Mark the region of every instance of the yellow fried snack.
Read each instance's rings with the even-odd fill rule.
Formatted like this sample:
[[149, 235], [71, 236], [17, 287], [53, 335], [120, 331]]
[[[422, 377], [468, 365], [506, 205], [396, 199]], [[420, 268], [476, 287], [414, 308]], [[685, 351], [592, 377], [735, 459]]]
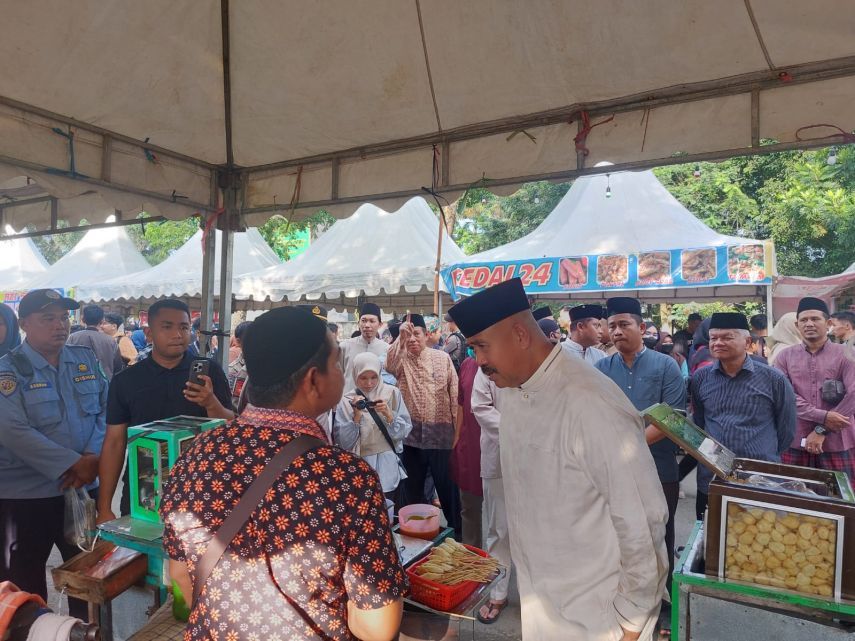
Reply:
[[799, 591], [808, 594], [828, 597], [834, 595], [837, 525], [832, 520], [792, 512], [741, 506], [736, 503], [729, 503], [727, 513], [728, 520], [723, 562], [727, 579], [746, 581], [760, 585]]

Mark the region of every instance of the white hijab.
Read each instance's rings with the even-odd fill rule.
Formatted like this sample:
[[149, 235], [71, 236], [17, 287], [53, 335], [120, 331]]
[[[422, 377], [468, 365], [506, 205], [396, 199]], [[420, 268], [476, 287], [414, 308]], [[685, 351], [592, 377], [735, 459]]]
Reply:
[[[365, 395], [367, 399], [372, 401], [381, 400], [390, 403], [394, 395], [394, 387], [386, 384], [382, 379], [381, 370], [381, 363], [378, 356], [370, 352], [359, 353], [354, 359], [351, 370], [352, 379], [356, 382], [359, 376], [365, 372], [370, 371], [375, 373], [378, 377], [378, 383], [371, 391], [361, 390]], [[359, 383], [355, 383], [355, 388], [348, 395], [357, 396], [356, 390]]]

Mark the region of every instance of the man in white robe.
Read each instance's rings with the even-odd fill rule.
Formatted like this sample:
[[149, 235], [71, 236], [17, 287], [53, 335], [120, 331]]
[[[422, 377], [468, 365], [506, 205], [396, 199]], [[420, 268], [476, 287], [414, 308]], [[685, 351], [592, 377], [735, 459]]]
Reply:
[[378, 334], [381, 323], [381, 310], [375, 303], [366, 303], [361, 307], [359, 323], [360, 335], [340, 342], [340, 361], [345, 377], [345, 390], [352, 390], [355, 386], [355, 382], [352, 377], [352, 369], [353, 359], [360, 353], [370, 352], [378, 356], [382, 364], [385, 362], [389, 344], [379, 338]]
[[513, 562], [517, 569], [522, 613], [522, 631], [524, 641], [644, 641], [651, 639], [664, 590], [668, 564], [664, 541], [667, 508], [652, 458], [645, 443], [642, 419], [616, 384], [557, 345], [553, 346], [543, 334], [531, 314], [521, 280], [513, 279], [468, 298], [449, 311], [474, 350], [478, 365], [500, 389], [501, 417], [499, 430], [501, 461]]

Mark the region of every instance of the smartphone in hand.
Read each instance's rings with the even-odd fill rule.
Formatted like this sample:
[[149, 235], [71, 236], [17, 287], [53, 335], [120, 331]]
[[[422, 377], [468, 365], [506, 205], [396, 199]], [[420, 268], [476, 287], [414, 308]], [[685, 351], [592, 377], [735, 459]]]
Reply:
[[190, 367], [189, 382], [199, 385], [204, 385], [204, 382], [198, 377], [201, 375], [209, 376], [210, 365], [210, 361], [206, 359], [194, 359], [191, 363]]

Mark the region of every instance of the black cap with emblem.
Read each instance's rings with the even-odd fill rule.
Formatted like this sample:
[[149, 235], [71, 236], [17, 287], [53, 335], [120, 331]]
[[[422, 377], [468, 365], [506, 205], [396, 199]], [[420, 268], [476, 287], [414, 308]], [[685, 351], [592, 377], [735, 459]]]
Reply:
[[299, 308], [304, 309], [316, 317], [324, 321], [328, 321], [328, 310], [324, 307], [319, 305], [307, 304], [296, 305]]
[[18, 313], [19, 318], [23, 318], [33, 313], [38, 312], [52, 305], [58, 305], [67, 310], [75, 310], [80, 307], [79, 303], [72, 298], [64, 297], [56, 291], [52, 289], [37, 289], [29, 292], [22, 298], [19, 304]]

